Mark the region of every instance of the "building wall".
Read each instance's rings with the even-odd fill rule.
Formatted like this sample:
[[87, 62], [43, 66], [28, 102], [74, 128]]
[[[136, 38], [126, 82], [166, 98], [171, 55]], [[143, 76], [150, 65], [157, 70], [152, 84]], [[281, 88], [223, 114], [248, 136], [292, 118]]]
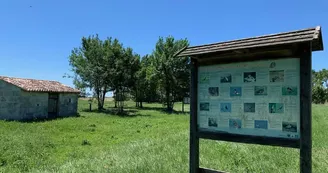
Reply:
[[20, 112], [20, 105], [21, 93], [21, 89], [15, 86], [1, 80], [0, 81], [0, 119], [5, 120], [19, 120], [21, 119]]
[[39, 119], [43, 119], [48, 117], [48, 93], [28, 92], [22, 91], [21, 93], [21, 97], [20, 114], [22, 118], [22, 119], [27, 120]]
[[59, 111], [58, 116], [64, 117], [67, 116], [73, 116], [77, 114], [78, 98], [78, 94], [66, 93], [62, 93], [60, 94], [59, 95]]

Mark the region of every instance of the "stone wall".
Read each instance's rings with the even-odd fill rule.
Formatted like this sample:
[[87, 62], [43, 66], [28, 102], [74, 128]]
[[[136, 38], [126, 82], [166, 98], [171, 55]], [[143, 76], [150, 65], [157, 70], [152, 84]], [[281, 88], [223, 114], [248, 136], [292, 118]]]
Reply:
[[21, 94], [21, 98], [20, 113], [23, 119], [26, 120], [39, 119], [43, 119], [48, 117], [48, 93], [28, 92], [22, 91]]
[[19, 120], [23, 117], [20, 116], [20, 103], [21, 93], [21, 89], [15, 86], [1, 80], [0, 81], [0, 119], [5, 120]]
[[[48, 93], [28, 92], [24, 91], [17, 87], [4, 81], [0, 80], [0, 119], [5, 120], [24, 120], [43, 119], [48, 117]], [[58, 109], [58, 116], [64, 117], [67, 116], [73, 116], [77, 114], [78, 94], [62, 93], [59, 94]]]
[[66, 93], [62, 93], [60, 94], [59, 95], [59, 111], [58, 116], [64, 117], [67, 116], [73, 116], [77, 114], [78, 96], [77, 94]]

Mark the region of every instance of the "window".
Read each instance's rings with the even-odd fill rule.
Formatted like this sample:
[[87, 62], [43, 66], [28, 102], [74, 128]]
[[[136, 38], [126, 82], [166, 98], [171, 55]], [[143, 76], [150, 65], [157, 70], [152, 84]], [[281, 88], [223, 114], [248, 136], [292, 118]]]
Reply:
[[70, 97], [68, 100], [68, 103], [71, 103], [72, 101]]

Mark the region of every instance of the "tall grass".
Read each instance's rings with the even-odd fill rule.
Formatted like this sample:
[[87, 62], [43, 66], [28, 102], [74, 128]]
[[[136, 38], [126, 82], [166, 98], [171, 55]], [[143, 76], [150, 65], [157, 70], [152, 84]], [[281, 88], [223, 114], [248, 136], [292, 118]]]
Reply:
[[[80, 117], [75, 117], [42, 122], [26, 123], [0, 121], [0, 172], [119, 172], [127, 172], [188, 172], [189, 148], [189, 113], [181, 113], [181, 104], [175, 105], [176, 111], [173, 115], [163, 112], [161, 104], [146, 104], [144, 109], [134, 109], [134, 103], [128, 102], [125, 116], [113, 115], [111, 111], [99, 113], [96, 111], [88, 112], [88, 102], [83, 100], [79, 104]], [[299, 153], [297, 149], [293, 149], [245, 144], [240, 144], [207, 140], [200, 140], [200, 165], [209, 168], [233, 172], [299, 172]], [[324, 113], [328, 111], [328, 107], [320, 105], [313, 105], [313, 172], [327, 172], [328, 158], [328, 139], [327, 135], [328, 127], [328, 118]], [[113, 102], [106, 102], [105, 108], [113, 107]]]

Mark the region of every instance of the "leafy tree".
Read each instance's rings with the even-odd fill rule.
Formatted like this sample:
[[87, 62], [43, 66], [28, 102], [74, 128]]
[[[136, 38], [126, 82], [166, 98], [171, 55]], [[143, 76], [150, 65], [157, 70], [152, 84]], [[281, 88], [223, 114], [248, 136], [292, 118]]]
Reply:
[[129, 92], [131, 88], [135, 85], [136, 77], [136, 73], [139, 69], [140, 56], [133, 52], [132, 48], [124, 48], [122, 44], [117, 39], [113, 39], [110, 37], [103, 41], [98, 38], [98, 35], [94, 36], [89, 36], [88, 38], [82, 37], [82, 46], [73, 50], [69, 58], [69, 61], [75, 76], [74, 81], [75, 86], [82, 89], [87, 87], [91, 88], [94, 92], [98, 102], [98, 109], [102, 111], [104, 104], [105, 96], [107, 92], [114, 91], [115, 95], [115, 100], [118, 101], [120, 111], [123, 111], [123, 107], [125, 98], [125, 93]]
[[[135, 85], [136, 77], [136, 72], [138, 71], [139, 67], [140, 56], [134, 53], [133, 52], [132, 48], [127, 47], [129, 48], [123, 48], [121, 52], [117, 54], [119, 56], [115, 56], [114, 68], [114, 71], [111, 77], [112, 78], [113, 88], [115, 91], [115, 100], [117, 101], [119, 110], [121, 112], [123, 111], [124, 101], [128, 92], [130, 92], [131, 88]], [[118, 45], [118, 47], [122, 47], [122, 45]]]
[[181, 98], [188, 89], [189, 87], [189, 76], [188, 57], [178, 58], [174, 56], [176, 52], [189, 45], [187, 39], [175, 40], [172, 36], [168, 36], [170, 37], [164, 38], [160, 37], [156, 44], [155, 50], [153, 52], [153, 64], [155, 68], [155, 72], [159, 80], [159, 87], [162, 93], [162, 100], [166, 106], [169, 112], [173, 111], [174, 102]]
[[327, 99], [326, 94], [327, 94], [327, 90], [322, 87], [318, 86], [314, 86], [316, 87], [312, 88], [312, 99], [313, 103], [318, 104], [323, 104], [325, 103]]
[[104, 76], [106, 69], [104, 62], [104, 55], [103, 42], [99, 38], [97, 34], [96, 36], [82, 37], [82, 44], [80, 48], [75, 48], [73, 49], [69, 58], [70, 65], [76, 77], [75, 84], [79, 85], [93, 89], [96, 94], [98, 102], [98, 108], [99, 110], [103, 109], [104, 99], [106, 91], [106, 84]]
[[153, 57], [148, 55], [146, 55], [142, 57], [139, 70], [136, 75], [136, 83], [133, 91], [135, 100], [136, 102], [136, 107], [143, 107], [143, 102], [152, 102], [159, 101], [158, 86], [158, 81], [155, 74], [154, 73], [154, 67], [152, 66], [152, 62], [151, 62]]
[[317, 104], [322, 104], [326, 102], [328, 98], [328, 88], [327, 90], [328, 84], [328, 70], [324, 69], [321, 70], [317, 72], [313, 70], [312, 71], [312, 101]]
[[[316, 85], [321, 85], [325, 87], [326, 89], [328, 86], [328, 71], [327, 69], [323, 69], [317, 72], [314, 71], [314, 81]], [[313, 71], [312, 72], [313, 74]]]

